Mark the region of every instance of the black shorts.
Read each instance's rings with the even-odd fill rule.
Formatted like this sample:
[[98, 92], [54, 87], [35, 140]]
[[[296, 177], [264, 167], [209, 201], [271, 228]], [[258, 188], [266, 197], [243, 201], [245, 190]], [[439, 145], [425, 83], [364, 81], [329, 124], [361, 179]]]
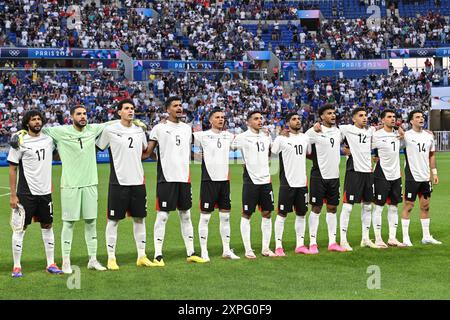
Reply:
[[374, 180], [375, 190], [375, 194], [374, 203], [381, 206], [385, 206], [385, 203], [389, 204], [396, 205], [402, 202], [402, 182], [401, 178], [397, 179], [398, 180], [389, 181], [383, 178], [375, 178]]
[[250, 215], [255, 211], [257, 204], [261, 211], [274, 211], [274, 201], [272, 185], [271, 183], [267, 184], [259, 185], [249, 183], [247, 184], [243, 184], [242, 199], [242, 203], [243, 213]]
[[430, 181], [424, 182], [419, 182], [408, 180], [406, 181], [405, 182], [405, 200], [408, 201], [415, 201], [417, 196], [422, 197], [422, 196], [426, 199], [431, 197], [432, 189], [432, 184]]
[[110, 185], [109, 186], [107, 216], [109, 220], [123, 220], [127, 212], [130, 217], [143, 218], [147, 217], [147, 201], [145, 185], [134, 186]]
[[176, 210], [176, 209], [185, 211], [191, 209], [192, 205], [192, 194], [191, 183], [173, 182], [161, 182], [157, 183], [157, 187], [156, 210], [168, 212]]
[[45, 195], [19, 195], [18, 193], [19, 203], [24, 207], [25, 213], [25, 226], [30, 225], [32, 221], [39, 222], [43, 224], [53, 224], [53, 206], [51, 194]]
[[340, 182], [339, 178], [335, 179], [323, 179], [320, 177], [315, 177], [311, 176], [310, 181], [310, 203], [315, 206], [321, 206], [325, 203], [334, 206], [338, 206], [340, 201]]
[[373, 173], [367, 173], [357, 172], [353, 171], [346, 171], [344, 186], [344, 195], [343, 202], [351, 204], [363, 202], [373, 202], [374, 194], [374, 180]]
[[230, 181], [201, 181], [200, 200], [200, 210], [203, 212], [212, 212], [216, 208], [227, 210], [231, 210], [230, 189]]
[[308, 187], [293, 188], [289, 186], [285, 186], [281, 185], [279, 190], [278, 205], [278, 212], [282, 214], [286, 214], [292, 212], [294, 207], [296, 214], [301, 215], [305, 215], [307, 211], [308, 207]]

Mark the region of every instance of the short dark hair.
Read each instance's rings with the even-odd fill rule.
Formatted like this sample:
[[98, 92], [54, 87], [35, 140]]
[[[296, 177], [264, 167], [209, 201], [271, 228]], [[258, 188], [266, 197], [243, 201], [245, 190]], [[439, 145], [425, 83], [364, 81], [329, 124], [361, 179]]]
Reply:
[[357, 107], [353, 109], [351, 113], [351, 115], [352, 117], [358, 113], [359, 112], [363, 111], [367, 113], [366, 109], [363, 107]]
[[28, 124], [32, 117], [39, 116], [42, 122], [42, 126], [46, 123], [46, 119], [44, 117], [41, 112], [35, 109], [33, 109], [26, 112], [22, 120], [22, 129], [29, 131]]
[[319, 117], [327, 110], [335, 110], [335, 107], [331, 104], [326, 104], [324, 105], [318, 109], [318, 113]]
[[291, 112], [287, 114], [285, 118], [286, 123], [290, 121], [293, 116], [299, 116], [299, 114], [295, 112]]
[[262, 112], [258, 110], [252, 110], [254, 111], [250, 111], [247, 115], [247, 118], [245, 119], [249, 120], [254, 114], [262, 114]]
[[208, 116], [208, 119], [212, 119], [210, 118], [216, 113], [220, 112], [224, 112], [221, 108], [217, 107], [213, 108], [210, 112]]
[[164, 106], [165, 104], [165, 106], [166, 111], [173, 101], [182, 101], [182, 99], [180, 97], [176, 96], [172, 96], [170, 97], [166, 100]]
[[412, 110], [408, 115], [408, 124], [413, 118], [414, 114], [418, 113], [422, 113], [420, 114], [424, 115], [423, 111], [416, 109], [414, 110]]
[[74, 105], [76, 106], [72, 106], [70, 109], [70, 115], [72, 116], [75, 112], [75, 110], [79, 108], [82, 108], [86, 110], [88, 109], [83, 105]]
[[381, 112], [380, 117], [382, 119], [384, 119], [386, 117], [387, 113], [394, 113], [395, 116], [396, 114], [396, 112], [392, 109], [385, 109]]
[[135, 105], [133, 101], [134, 100], [128, 99], [123, 99], [125, 100], [121, 100], [118, 104], [117, 107], [117, 111], [121, 110], [122, 109], [124, 104], [131, 104], [134, 108], [135, 106]]

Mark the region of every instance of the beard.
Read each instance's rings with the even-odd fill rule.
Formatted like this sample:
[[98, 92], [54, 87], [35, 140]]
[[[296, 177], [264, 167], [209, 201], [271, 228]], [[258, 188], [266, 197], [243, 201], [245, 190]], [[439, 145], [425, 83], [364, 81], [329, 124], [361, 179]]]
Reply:
[[84, 124], [82, 124], [79, 122], [74, 120], [74, 125], [80, 128], [82, 128], [86, 126], [87, 122], [86, 120]]
[[36, 134], [40, 133], [40, 132], [42, 128], [42, 126], [34, 126], [36, 127], [29, 126], [29, 130], [34, 133]]

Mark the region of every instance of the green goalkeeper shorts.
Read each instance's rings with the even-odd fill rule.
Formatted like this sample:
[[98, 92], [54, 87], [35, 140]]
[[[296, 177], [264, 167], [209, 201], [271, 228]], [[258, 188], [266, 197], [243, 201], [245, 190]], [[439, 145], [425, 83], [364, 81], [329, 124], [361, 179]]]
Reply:
[[64, 221], [78, 221], [81, 219], [97, 219], [98, 199], [97, 185], [92, 186], [83, 187], [75, 188], [65, 188], [61, 189], [61, 197], [62, 219]]

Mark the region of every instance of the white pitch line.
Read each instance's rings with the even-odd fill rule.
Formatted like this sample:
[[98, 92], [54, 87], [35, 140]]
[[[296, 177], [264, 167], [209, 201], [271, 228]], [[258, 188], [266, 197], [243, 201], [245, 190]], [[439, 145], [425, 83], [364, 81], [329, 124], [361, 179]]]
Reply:
[[4, 194], [0, 195], [0, 197], [6, 196], [11, 194], [9, 193]]
[[0, 186], [0, 189], [9, 189], [9, 187], [6, 187]]

